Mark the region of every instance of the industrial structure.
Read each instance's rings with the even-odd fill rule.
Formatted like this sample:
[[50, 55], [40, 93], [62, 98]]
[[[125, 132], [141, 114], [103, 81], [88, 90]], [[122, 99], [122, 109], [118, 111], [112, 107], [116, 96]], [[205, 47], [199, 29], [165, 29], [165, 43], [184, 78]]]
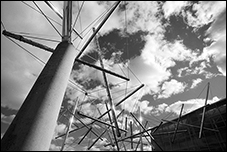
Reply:
[[[133, 129], [132, 122], [127, 123], [127, 116], [125, 119], [125, 124], [124, 128], [119, 127], [117, 119], [122, 114], [123, 110], [117, 115], [115, 109], [116, 108], [145, 85], [143, 83], [133, 91], [128, 94], [116, 104], [113, 103], [106, 75], [107, 73], [125, 80], [129, 82], [129, 78], [120, 75], [111, 71], [106, 70], [102, 61], [102, 54], [99, 52], [99, 59], [101, 67], [88, 63], [79, 59], [86, 48], [93, 39], [95, 39], [97, 49], [101, 53], [96, 35], [107, 20], [120, 3], [117, 1], [97, 28], [93, 28], [93, 33], [79, 53], [74, 48], [71, 42], [71, 33], [74, 32], [78, 35], [78, 39], [83, 37], [72, 27], [72, 1], [64, 1], [63, 16], [56, 12], [57, 15], [62, 18], [62, 41], [53, 49], [25, 38], [23, 36], [14, 34], [7, 31], [3, 31], [4, 35], [40, 48], [52, 53], [50, 58], [33, 86], [10, 126], [3, 137], [1, 143], [1, 150], [45, 151], [49, 150], [58, 117], [61, 107], [64, 95], [73, 65], [79, 62], [102, 71], [102, 73], [109, 102], [105, 102], [106, 111], [97, 118], [94, 118], [85, 114], [81, 111], [77, 110], [78, 104], [77, 100], [72, 113], [69, 109], [65, 109], [70, 113], [70, 117], [66, 132], [55, 138], [64, 137], [61, 150], [64, 150], [65, 142], [70, 133], [86, 127], [87, 131], [78, 143], [79, 144], [83, 141], [90, 132], [94, 134], [96, 138], [92, 144], [88, 147], [88, 151], [98, 140], [102, 140], [102, 136], [107, 132], [111, 141], [105, 147], [112, 147], [112, 150], [116, 150], [120, 151], [119, 143], [123, 143], [125, 151], [126, 149], [125, 142], [130, 143], [131, 150], [136, 150], [140, 144], [140, 150], [143, 150], [143, 145], [149, 145], [153, 151], [186, 151], [190, 150], [201, 151], [226, 151], [226, 98], [212, 104], [207, 104], [209, 88], [209, 82], [208, 84], [206, 101], [204, 106], [182, 116], [184, 105], [182, 105], [180, 114], [178, 118], [173, 120], [167, 120], [163, 119], [158, 126], [147, 129], [147, 121], [144, 125], [141, 119], [134, 114], [130, 113], [132, 119], [140, 130], [139, 133], [133, 134]], [[105, 130], [100, 134], [94, 131], [92, 126], [96, 121], [105, 126]], [[72, 122], [74, 118], [81, 122], [81, 126], [77, 127], [75, 130], [71, 130]], [[93, 121], [87, 125], [77, 117], [79, 116], [85, 117]], [[104, 122], [101, 118], [108, 114], [108, 122]], [[53, 6], [50, 3], [46, 2], [49, 7], [55, 11]], [[147, 143], [142, 143], [142, 138], [146, 138]], [[127, 128], [128, 124], [131, 127]], [[134, 139], [141, 138], [138, 140]]]
[[[177, 122], [177, 119], [171, 120], [172, 121], [167, 120], [163, 120], [164, 123], [160, 126], [154, 127], [153, 130], [158, 129], [153, 135], [164, 151], [226, 151], [226, 98], [209, 105], [207, 105], [205, 115], [205, 119], [201, 138], [199, 138], [199, 134], [202, 115], [203, 107], [197, 109], [193, 111], [182, 116], [179, 122], [178, 131], [173, 141], [173, 137]], [[161, 149], [153, 143], [154, 146], [153, 151], [160, 151]]]

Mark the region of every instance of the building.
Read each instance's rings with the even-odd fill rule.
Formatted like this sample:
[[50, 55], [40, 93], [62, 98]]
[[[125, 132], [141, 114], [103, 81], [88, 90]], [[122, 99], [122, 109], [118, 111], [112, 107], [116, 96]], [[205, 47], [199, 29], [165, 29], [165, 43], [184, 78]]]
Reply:
[[[153, 142], [154, 147], [152, 151], [161, 151], [159, 150], [168, 151], [226, 151], [226, 98], [206, 106], [205, 118], [201, 138], [199, 138], [200, 127], [203, 111], [203, 107], [202, 107], [182, 116], [180, 119], [178, 129], [179, 133], [176, 133], [176, 135], [173, 142], [172, 142], [174, 134], [175, 129], [177, 124], [178, 118], [171, 121], [164, 122], [158, 129], [158, 126], [152, 128], [157, 130], [153, 135], [156, 141], [159, 145], [158, 145]], [[158, 148], [161, 147], [162, 149]]]

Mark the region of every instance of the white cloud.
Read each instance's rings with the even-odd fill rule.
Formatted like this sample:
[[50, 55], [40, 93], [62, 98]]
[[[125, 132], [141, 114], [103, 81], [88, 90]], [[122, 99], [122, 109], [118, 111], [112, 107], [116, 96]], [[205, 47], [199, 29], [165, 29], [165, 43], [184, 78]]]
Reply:
[[154, 109], [150, 112], [153, 114], [157, 116], [158, 116], [165, 111], [165, 109], [169, 106], [165, 103], [161, 103], [163, 104], [160, 104], [153, 108]]
[[139, 106], [142, 113], [146, 114], [152, 110], [154, 108], [151, 106], [147, 106], [149, 105], [149, 101], [145, 100], [144, 101], [138, 102], [138, 106]]
[[183, 13], [183, 15], [187, 20], [187, 22], [188, 23], [184, 22], [189, 25], [190, 26], [198, 28], [211, 22], [215, 20], [218, 15], [226, 8], [226, 2], [224, 1], [201, 1], [198, 3], [193, 4], [192, 10], [195, 12], [195, 16], [191, 14], [192, 13], [188, 11], [185, 13]]
[[185, 84], [177, 81], [178, 80], [173, 79], [172, 80], [164, 82], [162, 87], [162, 91], [158, 97], [159, 98], [167, 98], [171, 96], [172, 95], [177, 94], [183, 92], [186, 86]]
[[[56, 125], [53, 137], [53, 139], [54, 141], [56, 136], [57, 137], [57, 136], [65, 133], [66, 131], [66, 125], [62, 123]], [[62, 138], [57, 138], [59, 139], [60, 139]]]
[[[166, 108], [165, 112], [173, 112], [178, 115], [179, 115], [182, 104], [184, 104], [183, 112], [181, 113], [185, 114], [190, 112], [203, 106], [204, 106], [205, 102], [205, 99], [201, 99], [201, 98], [199, 99], [192, 99], [185, 101], [178, 101], [170, 105]], [[213, 97], [213, 99], [208, 99], [207, 104], [210, 104], [216, 102], [220, 100], [217, 96]]]
[[191, 86], [191, 89], [195, 87], [201, 82], [202, 82], [202, 79], [198, 78], [199, 79], [194, 79]]
[[196, 17], [192, 16], [190, 12], [186, 12], [186, 14], [182, 14], [187, 18], [189, 26], [197, 27], [195, 28], [201, 27], [211, 22], [212, 22], [211, 27], [207, 30], [206, 34], [210, 37], [207, 38], [215, 41], [212, 45], [205, 48], [204, 49], [202, 54], [196, 58], [191, 61], [191, 63], [196, 61], [205, 60], [209, 61], [209, 57], [213, 57], [215, 62], [217, 65], [219, 72], [221, 72], [225, 77], [226, 73], [226, 22], [226, 2], [224, 1], [202, 1], [197, 4], [193, 4], [193, 10], [196, 11]]
[[52, 151], [60, 151], [61, 147], [62, 146], [58, 146], [52, 143], [50, 146], [49, 150]]
[[7, 116], [1, 113], [1, 122], [8, 124], [10, 124], [13, 120], [15, 116], [16, 115], [11, 115]]
[[163, 10], [164, 12], [165, 18], [167, 18], [171, 15], [175, 14], [179, 14], [184, 7], [188, 5], [188, 2], [186, 1], [166, 1], [163, 6]]

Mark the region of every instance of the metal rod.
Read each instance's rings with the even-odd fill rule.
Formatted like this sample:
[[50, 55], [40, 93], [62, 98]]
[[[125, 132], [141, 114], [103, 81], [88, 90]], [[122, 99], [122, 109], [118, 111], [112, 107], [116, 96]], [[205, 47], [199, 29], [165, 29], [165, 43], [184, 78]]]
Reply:
[[23, 36], [9, 32], [5, 30], [3, 30], [2, 34], [9, 37], [16, 39], [25, 43], [27, 43], [34, 46], [42, 49], [52, 53], [54, 52], [54, 49], [39, 43], [33, 41], [29, 39], [23, 37]]
[[[55, 8], [51, 3], [47, 1], [44, 1], [60, 18], [63, 19], [63, 16]], [[78, 35], [82, 39], [83, 39], [82, 36], [73, 27], [71, 27], [73, 31], [76, 33], [76, 35]], [[72, 25], [71, 25], [72, 26]], [[70, 32], [71, 32], [71, 31]]]
[[115, 76], [123, 79], [127, 81], [131, 80], [130, 79], [120, 75], [111, 71], [100, 67], [87, 62], [79, 59], [75, 59], [75, 61], [79, 62], [86, 65], [94, 68], [102, 71]]
[[[75, 129], [70, 131], [69, 133], [75, 132], [76, 131], [85, 127], [86, 126], [81, 126], [83, 127], [77, 128]], [[102, 115], [97, 118], [97, 119], [101, 119], [104, 115], [108, 113], [108, 111], [107, 111]], [[63, 135], [60, 135], [54, 138], [57, 139], [65, 135], [66, 134], [61, 134]], [[96, 122], [96, 120], [94, 121], [87, 125], [87, 126], [91, 125]], [[123, 113], [124, 109], [119, 113], [119, 116]], [[118, 117], [118, 116], [117, 115], [117, 117]]]
[[50, 145], [53, 137], [54, 131], [64, 96], [65, 90], [67, 86], [69, 77], [73, 66], [74, 57], [77, 53], [71, 43], [65, 42], [60, 42], [56, 48], [45, 66], [34, 84], [28, 94], [14, 119], [11, 123], [3, 137], [1, 141], [1, 150], [4, 151], [45, 151], [49, 150]]
[[91, 36], [87, 42], [76, 57], [77, 60], [82, 54], [87, 47], [94, 37], [104, 24], [110, 16], [120, 3], [121, 1], [118, 2], [116, 2], [116, 4], [110, 11], [103, 20], [97, 28], [96, 30]]
[[[145, 85], [143, 84], [140, 86], [132, 92], [129, 94], [124, 98], [115, 105], [118, 106], [124, 101], [135, 93], [141, 88]], [[98, 119], [102, 118], [104, 116], [108, 113], [109, 113], [110, 109], [108, 110], [100, 116], [96, 119]], [[64, 135], [59, 135], [61, 136], [56, 137], [56, 139], [62, 136]], [[74, 131], [73, 129], [70, 133]], [[93, 123], [96, 121], [91, 122]], [[77, 130], [79, 129], [74, 129]]]
[[[103, 133], [101, 133], [101, 135], [90, 145], [90, 147], [88, 147], [88, 150], [97, 142], [99, 138], [107, 131], [107, 133], [108, 133], [108, 130], [110, 128], [110, 126], [107, 127], [103, 132]], [[118, 114], [117, 119], [121, 114], [124, 111], [122, 110], [122, 112]], [[114, 146], [113, 142], [112, 141], [110, 145]], [[112, 122], [111, 122], [112, 123]], [[109, 135], [109, 134], [108, 134]], [[111, 138], [110, 139], [111, 139]]]
[[205, 116], [206, 107], [209, 94], [209, 90], [210, 82], [208, 82], [207, 92], [206, 96], [205, 105], [204, 104], [203, 110], [201, 122], [199, 134], [199, 138], [201, 138], [202, 137], [202, 133], [204, 124]]
[[[115, 125], [116, 129], [116, 133], [119, 138], [121, 135], [120, 130], [119, 132], [119, 127], [117, 121], [114, 109], [114, 105], [112, 99], [109, 87], [108, 82], [106, 75], [104, 71], [102, 71], [103, 76], [106, 87], [107, 95], [108, 95], [110, 107], [112, 115], [113, 121]], [[99, 45], [98, 39], [96, 35], [95, 37], [95, 40], [98, 51], [100, 64], [103, 69], [104, 69], [104, 65], [102, 60], [103, 56], [101, 52], [102, 51]], [[93, 32], [95, 32], [95, 28], [93, 28]]]
[[[142, 140], [142, 136], [145, 136], [142, 134], [140, 134], [140, 138], [137, 144], [135, 151], [137, 151], [137, 149], [139, 145], [140, 141], [141, 142], [141, 146], [143, 143], [141, 141]], [[148, 123], [148, 122], [147, 120], [144, 126], [146, 129], [146, 127]], [[143, 151], [143, 149], [140, 150]], [[142, 131], [141, 129], [140, 131]]]
[[151, 130], [151, 134], [154, 134], [160, 127], [163, 123], [163, 121], [161, 121], [159, 125], [160, 126], [157, 126], [152, 132]]
[[[74, 115], [73, 115], [76, 119], [80, 121], [87, 129], [90, 129], [85, 123]], [[100, 136], [92, 130], [91, 131], [92, 133], [98, 137]], [[103, 139], [101, 137], [100, 139], [103, 141]]]
[[[133, 135], [132, 122], [133, 121], [130, 121], [130, 125], [131, 135], [132, 137]], [[133, 149], [133, 138], [131, 138], [131, 149]]]
[[62, 36], [62, 41], [72, 42], [71, 41], [71, 30], [72, 26], [71, 28], [72, 24], [72, 1], [64, 1], [63, 10], [63, 21]]
[[[125, 118], [125, 130], [127, 131], [127, 116]], [[125, 136], [127, 136], [127, 132], [126, 132], [125, 131]]]
[[81, 139], [78, 143], [79, 145], [83, 140], [86, 136], [87, 136], [90, 131], [91, 131], [92, 127], [90, 127], [90, 128]]
[[[60, 151], [63, 151], [65, 144], [65, 143], [67, 139], [69, 134], [69, 130], [71, 129], [71, 126], [73, 122], [74, 117], [72, 116], [70, 120], [69, 118], [68, 125], [65, 138], [64, 139], [62, 146]], [[78, 102], [78, 97], [76, 100], [75, 106], [73, 110], [73, 116], [75, 113], [77, 108]]]
[[149, 133], [143, 126], [139, 121], [133, 114], [133, 113], [130, 112], [130, 113], [135, 119], [138, 123], [143, 129], [150, 137], [161, 150], [162, 152], [163, 150], [160, 146], [154, 139], [154, 137], [150, 134]]
[[[99, 119], [88, 116], [79, 112], [76, 113], [80, 115], [88, 118], [96, 121], [102, 123], [106, 125], [111, 126], [115, 128], [117, 127], [115, 126], [114, 126], [103, 121], [99, 120]], [[121, 131], [128, 132], [125, 130], [120, 128]]]
[[179, 124], [179, 123], [182, 113], [184, 105], [183, 103], [181, 109], [179, 116], [175, 130], [173, 137], [171, 142], [173, 143], [175, 139], [176, 134]]
[[[119, 150], [119, 148], [116, 136], [114, 131], [114, 127], [111, 126], [112, 131], [114, 138], [117, 148], [118, 152]], [[106, 101], [105, 103], [107, 111], [108, 111], [110, 111], [112, 110], [108, 108], [108, 105]], [[108, 113], [108, 115], [110, 123], [112, 124], [112, 122], [111, 117], [109, 112]]]

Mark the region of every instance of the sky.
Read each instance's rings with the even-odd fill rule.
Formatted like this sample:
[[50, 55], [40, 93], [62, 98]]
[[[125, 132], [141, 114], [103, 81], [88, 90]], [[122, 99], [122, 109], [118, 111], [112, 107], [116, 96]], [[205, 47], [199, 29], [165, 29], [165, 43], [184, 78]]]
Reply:
[[[210, 88], [208, 100], [209, 105], [226, 97], [226, 1], [220, 1], [126, 1], [122, 1], [120, 5], [114, 12], [97, 34], [99, 45], [102, 52], [102, 59], [105, 68], [130, 79], [129, 81], [107, 74], [108, 81], [113, 103], [117, 103], [127, 95], [143, 84], [145, 85], [115, 109], [117, 115], [124, 109], [123, 113], [118, 119], [119, 128], [124, 128], [125, 118], [132, 122], [134, 133], [139, 132], [139, 128], [130, 114], [131, 111], [137, 117], [141, 116], [143, 125], [148, 120], [148, 128], [158, 125], [162, 119], [173, 119], [178, 117], [182, 104], [184, 104], [183, 115], [204, 105], [205, 101], [207, 85], [210, 81]], [[2, 34], [1, 39], [1, 138], [9, 126], [37, 78], [50, 57], [51, 53], [18, 41], [9, 39]], [[64, 109], [72, 110], [78, 100], [78, 110], [84, 114], [96, 118], [105, 111], [105, 103], [108, 99], [102, 72], [77, 62], [73, 67], [70, 78], [74, 83], [68, 83], [52, 142], [49, 150], [60, 150], [64, 138], [54, 138], [66, 132], [67, 124], [71, 114], [65, 111], [62, 117]], [[1, 1], [1, 34], [4, 29], [23, 35], [32, 40], [46, 45], [52, 48], [56, 47], [61, 40], [59, 33], [61, 33], [61, 20], [43, 1], [35, 2], [51, 20], [54, 27], [48, 22], [32, 1], [23, 2], [19, 1]], [[80, 51], [83, 46], [93, 32], [92, 27], [97, 28], [101, 21], [100, 16], [114, 5], [115, 1], [79, 1], [73, 3], [73, 26], [83, 37], [82, 41], [75, 33], [72, 33], [72, 42], [76, 51]], [[81, 144], [77, 144], [88, 129], [85, 128], [70, 134], [66, 142], [65, 150], [86, 150], [96, 138], [93, 134], [89, 133]], [[87, 48], [80, 59], [100, 67], [97, 45], [93, 40]], [[100, 140], [89, 150], [113, 150], [108, 146], [103, 146], [111, 141], [105, 133], [102, 141]], [[50, 1], [62, 15], [63, 2]], [[92, 126], [96, 132], [100, 134], [105, 126], [96, 123]], [[82, 126], [79, 120], [74, 119], [72, 129]], [[77, 116], [86, 124], [92, 121], [88, 118]], [[104, 116], [102, 120], [109, 123], [108, 117]], [[129, 144], [125, 143], [126, 148], [130, 150]], [[151, 150], [146, 145], [143, 150]], [[44, 41], [36, 37], [48, 39]], [[144, 143], [148, 142], [143, 138]]]

